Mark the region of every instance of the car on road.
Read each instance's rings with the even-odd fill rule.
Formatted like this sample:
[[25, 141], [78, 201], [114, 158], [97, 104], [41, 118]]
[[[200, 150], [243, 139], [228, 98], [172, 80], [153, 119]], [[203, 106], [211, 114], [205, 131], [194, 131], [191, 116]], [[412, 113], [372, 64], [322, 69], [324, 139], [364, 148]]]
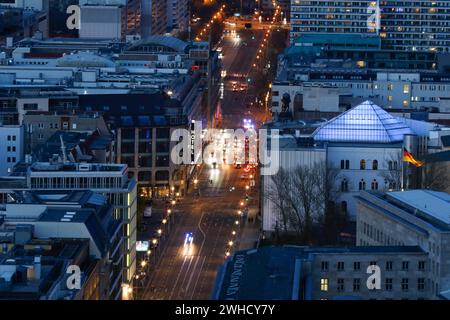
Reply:
[[189, 248], [192, 245], [193, 241], [194, 237], [193, 239], [193, 233], [191, 232], [187, 232], [189, 233], [186, 233], [184, 242], [184, 246], [185, 248]]

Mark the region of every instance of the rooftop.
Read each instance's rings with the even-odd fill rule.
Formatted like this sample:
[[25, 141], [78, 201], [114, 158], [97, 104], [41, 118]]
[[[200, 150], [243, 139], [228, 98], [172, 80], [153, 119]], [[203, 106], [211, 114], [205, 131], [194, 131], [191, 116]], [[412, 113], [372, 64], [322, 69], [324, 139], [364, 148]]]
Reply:
[[177, 38], [173, 37], [157, 35], [153, 35], [153, 36], [148, 37], [141, 40], [133, 44], [125, 50], [130, 51], [143, 45], [160, 45], [165, 46], [174, 50], [175, 51], [182, 53], [186, 53], [187, 48], [189, 44]]
[[316, 254], [334, 254], [338, 255], [345, 254], [393, 254], [408, 253], [413, 254], [418, 253], [422, 254], [423, 250], [416, 246], [370, 246], [342, 247], [318, 247], [284, 246], [276, 247], [272, 246], [237, 252], [226, 261], [218, 274], [213, 295], [213, 299], [248, 300], [291, 300], [298, 299], [298, 290], [300, 290], [300, 271], [301, 267], [296, 262], [301, 259], [305, 260]]
[[399, 202], [411, 210], [413, 210], [416, 215], [419, 213], [426, 215], [445, 224], [450, 225], [450, 194], [446, 193], [420, 189], [421, 190], [411, 190], [399, 192], [393, 192], [387, 193], [386, 198]]
[[404, 123], [370, 101], [366, 101], [341, 114], [327, 122], [316, 130], [314, 137], [315, 141], [332, 142], [350, 142], [373, 143], [395, 143], [403, 140], [404, 135], [413, 134], [415, 133]]

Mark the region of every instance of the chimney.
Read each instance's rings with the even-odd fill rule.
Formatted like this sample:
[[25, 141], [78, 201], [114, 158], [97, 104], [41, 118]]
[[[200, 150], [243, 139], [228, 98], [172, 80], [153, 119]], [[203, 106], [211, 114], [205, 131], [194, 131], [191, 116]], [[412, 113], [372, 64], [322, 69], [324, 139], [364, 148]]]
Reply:
[[35, 280], [39, 280], [41, 277], [41, 256], [35, 256], [34, 259], [34, 278]]

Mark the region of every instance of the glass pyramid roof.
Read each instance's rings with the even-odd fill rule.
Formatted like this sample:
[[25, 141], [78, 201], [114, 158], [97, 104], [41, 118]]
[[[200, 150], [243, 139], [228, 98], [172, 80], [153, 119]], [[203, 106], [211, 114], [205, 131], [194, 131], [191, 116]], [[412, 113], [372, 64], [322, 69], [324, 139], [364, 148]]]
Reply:
[[380, 107], [370, 101], [366, 101], [332, 119], [316, 130], [314, 137], [315, 141], [338, 142], [350, 142], [373, 143], [385, 143], [402, 142], [404, 134], [414, 134], [412, 130], [405, 124], [396, 119]]

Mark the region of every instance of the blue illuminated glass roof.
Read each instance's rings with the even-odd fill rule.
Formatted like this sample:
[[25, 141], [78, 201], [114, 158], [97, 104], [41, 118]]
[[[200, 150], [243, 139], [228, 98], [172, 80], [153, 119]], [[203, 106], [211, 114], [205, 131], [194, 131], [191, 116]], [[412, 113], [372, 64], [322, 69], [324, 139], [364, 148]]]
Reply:
[[402, 142], [405, 134], [414, 134], [412, 130], [405, 124], [396, 119], [380, 107], [370, 101], [366, 101], [351, 109], [332, 119], [316, 130], [314, 137], [315, 141], [338, 142], [351, 142], [374, 143], [387, 143]]

